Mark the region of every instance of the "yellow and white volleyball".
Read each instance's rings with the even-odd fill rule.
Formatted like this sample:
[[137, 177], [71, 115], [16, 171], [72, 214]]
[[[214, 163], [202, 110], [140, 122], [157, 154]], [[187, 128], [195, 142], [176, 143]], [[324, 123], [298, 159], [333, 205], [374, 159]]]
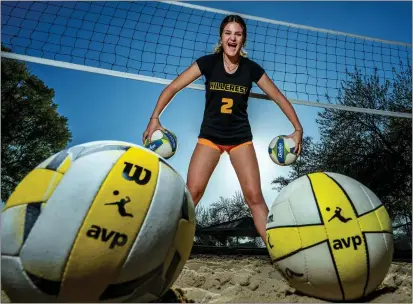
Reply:
[[292, 138], [287, 138], [284, 134], [276, 137], [270, 142], [268, 150], [269, 155], [272, 161], [277, 164], [281, 166], [287, 166], [293, 164], [297, 159], [297, 154], [294, 153], [294, 151], [296, 144]]
[[356, 300], [371, 293], [381, 284], [390, 267], [393, 253], [393, 240], [391, 220], [384, 206], [374, 193], [356, 180], [340, 174], [319, 172], [306, 175], [295, 180], [282, 190], [272, 205], [268, 216], [266, 229], [268, 250], [273, 263], [293, 288], [302, 293], [325, 300], [341, 301]]
[[115, 141], [100, 141], [75, 146], [52, 156], [32, 170], [18, 185], [9, 198], [1, 214], [1, 276], [2, 288], [13, 302], [116, 302], [125, 301], [144, 302], [155, 301], [165, 293], [177, 278], [190, 255], [195, 231], [195, 218], [193, 202], [182, 178], [168, 163], [153, 152], [134, 144]]
[[175, 134], [165, 128], [164, 130], [156, 130], [152, 135], [150, 139], [146, 139], [144, 143], [144, 147], [149, 149], [153, 151], [164, 158], [167, 159], [171, 157], [176, 153], [177, 147], [177, 138]]

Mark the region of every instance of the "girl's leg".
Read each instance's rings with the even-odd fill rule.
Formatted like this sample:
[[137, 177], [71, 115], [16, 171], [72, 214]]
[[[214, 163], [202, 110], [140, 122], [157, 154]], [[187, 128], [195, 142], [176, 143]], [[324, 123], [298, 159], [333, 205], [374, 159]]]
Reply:
[[191, 158], [190, 163], [188, 170], [187, 181], [187, 186], [194, 202], [195, 206], [199, 203], [205, 191], [206, 187], [213, 172], [220, 158], [221, 152], [218, 147], [216, 148], [198, 143], [196, 146]]
[[262, 193], [259, 169], [255, 151], [253, 144], [243, 145], [244, 146], [237, 147], [230, 151], [230, 159], [236, 173], [246, 200], [251, 211], [256, 228], [264, 242], [266, 245], [266, 223], [269, 210], [266, 204]]

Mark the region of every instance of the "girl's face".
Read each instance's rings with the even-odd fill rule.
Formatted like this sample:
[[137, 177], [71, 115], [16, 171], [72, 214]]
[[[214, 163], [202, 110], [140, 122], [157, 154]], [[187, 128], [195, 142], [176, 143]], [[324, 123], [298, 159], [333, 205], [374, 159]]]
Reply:
[[243, 33], [243, 29], [240, 24], [239, 24], [235, 22], [230, 22], [225, 26], [223, 31], [221, 35], [222, 46], [225, 54], [230, 57], [237, 55], [239, 55], [244, 41]]

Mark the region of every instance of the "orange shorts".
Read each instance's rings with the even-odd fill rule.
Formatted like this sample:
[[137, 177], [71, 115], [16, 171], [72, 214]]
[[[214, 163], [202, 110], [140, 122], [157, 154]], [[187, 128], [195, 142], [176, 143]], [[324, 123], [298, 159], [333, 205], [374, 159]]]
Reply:
[[233, 151], [238, 148], [247, 145], [252, 144], [252, 141], [250, 141], [237, 145], [222, 145], [216, 144], [209, 140], [204, 138], [199, 138], [198, 141], [199, 144], [207, 146], [212, 148], [218, 150], [221, 154], [225, 152], [230, 153], [230, 151]]

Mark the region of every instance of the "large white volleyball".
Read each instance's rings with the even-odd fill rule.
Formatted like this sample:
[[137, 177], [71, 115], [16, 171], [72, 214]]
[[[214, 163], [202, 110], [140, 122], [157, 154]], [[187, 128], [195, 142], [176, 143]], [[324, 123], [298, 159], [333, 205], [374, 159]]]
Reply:
[[369, 294], [381, 284], [390, 267], [393, 254], [393, 240], [391, 220], [385, 208], [379, 199], [371, 190], [352, 178], [336, 173], [323, 173], [319, 172], [300, 177], [282, 189], [270, 209], [267, 221], [267, 247], [274, 265], [284, 276], [291, 286], [302, 293], [322, 299], [338, 301], [353, 301]]
[[159, 299], [176, 280], [188, 258], [192, 247], [195, 229], [195, 219], [193, 202], [182, 178], [169, 164], [155, 153], [137, 145], [116, 141], [102, 141], [78, 145], [54, 155], [39, 165], [22, 180], [10, 197], [1, 214], [1, 238], [2, 288], [13, 302], [115, 302], [126, 301], [147, 302]]

